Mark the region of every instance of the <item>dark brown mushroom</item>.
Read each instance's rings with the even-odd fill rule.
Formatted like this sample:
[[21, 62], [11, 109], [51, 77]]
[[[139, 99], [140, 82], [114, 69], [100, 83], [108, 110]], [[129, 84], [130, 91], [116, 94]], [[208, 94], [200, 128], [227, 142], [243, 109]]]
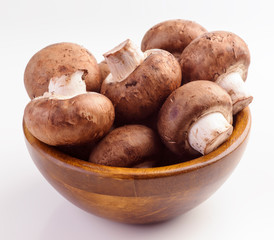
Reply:
[[26, 67], [24, 75], [24, 79], [25, 87], [27, 91], [30, 98], [34, 98], [42, 95], [47, 92], [50, 79], [55, 78], [53, 77], [59, 78], [63, 75], [70, 75], [79, 70], [87, 72], [85, 80], [87, 91], [99, 91], [101, 83], [101, 75], [100, 70], [95, 58], [88, 50], [81, 46], [77, 44], [71, 43], [58, 43], [56, 44], [50, 45], [44, 48], [39, 51], [31, 58]]
[[157, 24], [148, 30], [144, 36], [142, 40], [141, 46], [142, 52], [151, 49], [163, 49], [170, 52], [178, 59], [186, 46], [192, 41], [199, 36], [206, 32], [206, 29], [197, 23], [191, 21], [180, 19], [176, 19], [172, 20], [168, 20]]
[[131, 122], [142, 120], [155, 113], [159, 110], [162, 104], [171, 92], [180, 86], [181, 82], [181, 73], [180, 66], [173, 55], [163, 50], [151, 51], [147, 53], [143, 53], [129, 40], [127, 40], [118, 46], [104, 55], [107, 63], [111, 72], [102, 84], [101, 93], [107, 96], [113, 103], [115, 107], [116, 117], [118, 121]]
[[[144, 163], [149, 167], [153, 166], [152, 162], [154, 162], [156, 154], [159, 154], [161, 145], [159, 139], [157, 135], [154, 131], [147, 127], [142, 125], [126, 125], [121, 127], [120, 127], [113, 130], [98, 143], [92, 152], [89, 159], [90, 162], [103, 165], [119, 167], [134, 167], [132, 166], [141, 167]], [[148, 161], [151, 164], [147, 165]]]
[[110, 100], [103, 95], [98, 93], [85, 91], [85, 85], [81, 78], [83, 72], [78, 71], [70, 76], [62, 76], [58, 79], [54, 78], [50, 80], [50, 92], [46, 92], [43, 96], [32, 99], [26, 107], [24, 113], [24, 121], [29, 131], [37, 138], [44, 143], [55, 146], [66, 145], [78, 145], [88, 143], [92, 144], [103, 137], [110, 129], [114, 121], [114, 107]]
[[231, 134], [233, 129], [232, 122], [232, 104], [230, 96], [228, 95], [226, 91], [215, 83], [210, 81], [201, 80], [188, 83], [175, 90], [167, 99], [160, 110], [157, 126], [158, 126], [158, 131], [164, 143], [170, 150], [179, 155], [183, 155], [189, 153], [195, 155], [199, 152], [202, 154], [207, 154], [216, 148], [228, 138]]
[[226, 90], [232, 98], [233, 106], [233, 113], [235, 114], [244, 108], [252, 101], [253, 97], [249, 94], [244, 85], [244, 81], [246, 80], [250, 61], [250, 55], [249, 50], [245, 42], [237, 35], [229, 32], [221, 31], [212, 32], [206, 33], [197, 38], [188, 45], [183, 52], [180, 58], [180, 63], [182, 70], [183, 83], [184, 83], [196, 80], [208, 80], [216, 82]]

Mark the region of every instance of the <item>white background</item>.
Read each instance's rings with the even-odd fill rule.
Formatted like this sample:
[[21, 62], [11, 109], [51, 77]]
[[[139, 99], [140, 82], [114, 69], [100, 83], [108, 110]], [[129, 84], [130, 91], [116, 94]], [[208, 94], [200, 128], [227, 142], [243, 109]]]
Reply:
[[[1, 111], [0, 138], [1, 163], [0, 170], [0, 239], [43, 239], [82, 239], [120, 239], [159, 239], [274, 239], [274, 181], [273, 130], [274, 48], [274, 18], [272, 1], [263, 0], [257, 1], [237, 0], [223, 1], [217, 0], [197, 1], [193, 0], [189, 1], [151, 1], [147, 0], [129, 1], [90, 1], [51, 0], [43, 1], [32, 0], [17, 1], [11, 0], [7, 1], [1, 0], [0, 5], [0, 87], [0, 107]], [[165, 223], [146, 226], [139, 226], [122, 224], [103, 219], [84, 212], [73, 205], [56, 192], [46, 181], [35, 167], [27, 151], [22, 132], [22, 120], [24, 108], [29, 100], [24, 88], [23, 79], [24, 68], [32, 55], [42, 48], [50, 44], [63, 41], [79, 43], [89, 49], [100, 62], [102, 58], [102, 54], [127, 38], [131, 38], [136, 44], [140, 44], [142, 37], [147, 30], [158, 22], [176, 18], [182, 18], [198, 22], [210, 31], [217, 30], [231, 31], [239, 35], [248, 43], [252, 58], [247, 83], [254, 97], [251, 109], [253, 118], [251, 135], [247, 149], [239, 165], [225, 184], [208, 200], [188, 213]]]

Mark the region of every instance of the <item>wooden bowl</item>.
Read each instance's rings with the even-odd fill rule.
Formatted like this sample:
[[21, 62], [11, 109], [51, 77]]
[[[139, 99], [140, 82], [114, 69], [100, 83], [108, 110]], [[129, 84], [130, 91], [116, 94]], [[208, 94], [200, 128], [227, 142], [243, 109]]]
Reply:
[[27, 147], [34, 162], [42, 174], [55, 189], [75, 205], [93, 214], [118, 221], [128, 223], [141, 224], [157, 222], [166, 220], [182, 214], [200, 204], [213, 194], [225, 181], [230, 175], [240, 160], [247, 143], [251, 125], [251, 116], [249, 108], [246, 108], [235, 117], [235, 127], [232, 136], [216, 150], [205, 156], [189, 161], [178, 164], [162, 167], [142, 169], [134, 168], [124, 168], [101, 166], [71, 157], [41, 142], [30, 134], [23, 123], [23, 128]]

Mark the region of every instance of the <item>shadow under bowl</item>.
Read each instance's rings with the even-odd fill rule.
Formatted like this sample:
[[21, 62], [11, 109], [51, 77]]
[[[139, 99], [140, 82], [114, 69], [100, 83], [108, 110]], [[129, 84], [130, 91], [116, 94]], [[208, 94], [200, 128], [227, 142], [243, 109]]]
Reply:
[[43, 143], [37, 139], [31, 134], [23, 123], [23, 128], [27, 147], [32, 158], [37, 167], [50, 184], [62, 195], [71, 202], [82, 209], [90, 213], [106, 218], [125, 223], [142, 224], [159, 222], [173, 218], [197, 206], [211, 196], [225, 181], [236, 167], [242, 156], [246, 146], [251, 126], [251, 115], [248, 107], [237, 114], [234, 121], [234, 130], [231, 136], [227, 141], [214, 151], [204, 156], [185, 162], [163, 167], [139, 169], [137, 168], [123, 168], [98, 165], [74, 158], [59, 151], [54, 148]]

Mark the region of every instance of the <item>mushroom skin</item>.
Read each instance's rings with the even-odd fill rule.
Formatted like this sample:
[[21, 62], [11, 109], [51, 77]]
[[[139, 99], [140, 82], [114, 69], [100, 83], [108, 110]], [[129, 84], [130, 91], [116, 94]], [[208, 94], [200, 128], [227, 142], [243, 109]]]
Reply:
[[216, 31], [214, 32], [209, 32], [202, 35], [189, 44], [182, 53], [180, 62], [182, 70], [183, 82], [184, 83], [199, 79], [215, 81], [222, 75], [237, 70], [241, 73], [243, 80], [246, 80], [250, 63], [250, 55], [248, 47], [242, 38], [233, 33], [222, 31]]
[[148, 54], [144, 53], [144, 60], [126, 77], [120, 81], [110, 80], [111, 74], [106, 78], [101, 87], [101, 93], [108, 97], [112, 102], [115, 108], [115, 115], [118, 122], [130, 123], [139, 121], [145, 119], [158, 111], [169, 94], [181, 85], [181, 70], [178, 62], [173, 55], [166, 51], [162, 50], [157, 50], [148, 52]]
[[172, 20], [168, 20], [157, 24], [148, 30], [145, 34], [143, 38], [141, 44], [141, 48], [143, 52], [150, 49], [162, 49], [168, 51], [174, 55], [178, 59], [185, 48], [189, 43], [199, 36], [203, 34], [208, 31], [203, 27], [196, 22], [180, 19], [176, 19]]
[[108, 75], [109, 75], [110, 71], [108, 66], [105, 60], [102, 61], [98, 64], [100, 69], [102, 82], [103, 82]]
[[[124, 125], [124, 126], [117, 128], [112, 131], [107, 135], [96, 145], [91, 154], [89, 160], [90, 162], [103, 165], [119, 167], [131, 167], [135, 166], [139, 167], [142, 163], [146, 165], [151, 159], [153, 160], [157, 154], [159, 154], [161, 147], [160, 139], [154, 131], [147, 127], [142, 125]], [[150, 161], [150, 165], [146, 166], [152, 166]]]
[[73, 43], [64, 42], [50, 45], [42, 49], [32, 56], [27, 65], [25, 69], [24, 76], [24, 83], [28, 94], [31, 99], [43, 95], [48, 89], [49, 82], [51, 78], [55, 77], [59, 78], [63, 75], [68, 75], [72, 74], [78, 70], [86, 71], [85, 83], [86, 81], [87, 91], [94, 91], [98, 92], [100, 90], [101, 80], [101, 75], [99, 67], [95, 58], [88, 50], [81, 46]]
[[29, 131], [38, 139], [46, 144], [55, 146], [66, 145], [78, 145], [96, 141], [103, 137], [110, 129], [114, 120], [114, 108], [110, 100], [101, 94], [93, 92], [89, 92], [69, 98], [61, 99], [53, 97], [39, 97], [30, 101], [26, 107], [24, 113], [24, 121]]
[[198, 151], [192, 148], [189, 142], [189, 133], [191, 128], [198, 120], [207, 115], [218, 112], [222, 114], [229, 124], [232, 124], [233, 119], [232, 110], [232, 102], [230, 97], [226, 91], [215, 83], [210, 81], [202, 80], [198, 80], [186, 84], [175, 90], [166, 100], [159, 113], [157, 125], [158, 131], [163, 142], [172, 152], [178, 155], [184, 155], [189, 154], [196, 156], [200, 154]]
[[227, 90], [230, 95], [231, 95], [234, 106], [234, 114], [235, 114], [250, 103], [253, 98], [244, 88], [243, 83], [247, 79], [248, 69], [250, 62], [250, 53], [247, 44], [240, 37], [233, 33], [223, 31], [207, 32], [194, 40], [183, 50], [180, 59], [180, 63], [182, 71], [182, 80], [183, 84], [192, 81], [200, 79], [214, 81]]

